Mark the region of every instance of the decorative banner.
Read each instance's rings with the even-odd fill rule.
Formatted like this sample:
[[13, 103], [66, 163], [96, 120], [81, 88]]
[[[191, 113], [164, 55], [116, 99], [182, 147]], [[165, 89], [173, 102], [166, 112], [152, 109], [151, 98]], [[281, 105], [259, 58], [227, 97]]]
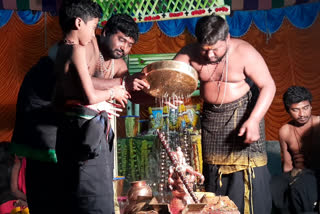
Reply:
[[231, 10], [266, 10], [276, 8], [280, 8], [288, 6], [290, 6], [298, 4], [307, 3], [318, 2], [318, 0], [224, 0], [224, 4], [231, 6]]
[[225, 5], [223, 0], [202, 1], [194, 0], [152, 0], [142, 0], [138, 2], [135, 0], [128, 0], [120, 2], [113, 0], [95, 0], [102, 8], [104, 14], [101, 21], [101, 25], [104, 25], [107, 20], [115, 13], [123, 13], [130, 14], [134, 18], [136, 22], [145, 22], [166, 20], [186, 18], [190, 18], [208, 15], [214, 13], [220, 15], [230, 15], [230, 9], [229, 5]]
[[[212, 11], [216, 7], [226, 7], [232, 10], [265, 10], [275, 8], [279, 8], [304, 3], [318, 2], [318, 0], [215, 0], [209, 1], [187, 0], [140, 0], [142, 1], [134, 0], [123, 0], [119, 1], [115, 0], [94, 0], [104, 7], [104, 11], [108, 14], [104, 17], [106, 21], [112, 14], [119, 13], [124, 13], [130, 14], [138, 19], [140, 14], [142, 19], [149, 16], [156, 19], [158, 15], [162, 15], [163, 13], [170, 18], [181, 16], [178, 12], [188, 12], [190, 13], [195, 11], [201, 13], [203, 8], [208, 11], [209, 7]], [[39, 11], [57, 13], [59, 6], [63, 0], [0, 0], [0, 9], [13, 10], [35, 10]]]

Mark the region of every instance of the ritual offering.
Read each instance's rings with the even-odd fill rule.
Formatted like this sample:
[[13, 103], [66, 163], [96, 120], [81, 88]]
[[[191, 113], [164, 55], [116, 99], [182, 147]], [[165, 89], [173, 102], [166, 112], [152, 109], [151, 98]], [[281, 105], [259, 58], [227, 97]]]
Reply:
[[184, 97], [188, 96], [197, 89], [198, 83], [198, 75], [195, 69], [189, 65], [183, 62], [172, 60], [168, 60], [164, 61], [158, 61], [150, 64], [145, 67], [142, 72], [147, 74], [146, 79], [150, 85], [150, 89], [144, 89], [144, 91], [152, 96], [159, 98], [168, 97], [172, 97], [176, 96], [180, 97]]

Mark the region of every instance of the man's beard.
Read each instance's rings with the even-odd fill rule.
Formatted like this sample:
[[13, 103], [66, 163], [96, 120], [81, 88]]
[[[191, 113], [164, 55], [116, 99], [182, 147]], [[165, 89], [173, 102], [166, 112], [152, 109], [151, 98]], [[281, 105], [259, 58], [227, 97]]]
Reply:
[[296, 121], [299, 125], [303, 125], [309, 122], [310, 118], [311, 120], [311, 114], [310, 116], [300, 117], [296, 119]]
[[217, 57], [216, 60], [210, 60], [212, 59], [208, 58], [209, 63], [216, 64], [220, 63], [226, 55], [228, 50], [227, 48], [225, 52], [221, 57]]
[[105, 46], [107, 47], [104, 50], [104, 55], [105, 55], [112, 59], [119, 59], [124, 57], [125, 55], [125, 53], [120, 49], [116, 49], [112, 50], [109, 46]]

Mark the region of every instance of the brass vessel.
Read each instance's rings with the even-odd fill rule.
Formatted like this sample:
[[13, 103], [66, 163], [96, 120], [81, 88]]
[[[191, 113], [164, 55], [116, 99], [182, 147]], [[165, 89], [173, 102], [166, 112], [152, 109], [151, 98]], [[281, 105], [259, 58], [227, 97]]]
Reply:
[[151, 199], [152, 197], [152, 191], [151, 187], [147, 185], [146, 181], [142, 180], [143, 181], [137, 181], [131, 182], [131, 186], [128, 192], [128, 197], [129, 203], [136, 202], [138, 202], [142, 200]]
[[164, 61], [160, 61], [154, 62], [146, 66], [142, 71], [142, 72], [147, 74], [146, 79], [150, 85], [150, 89], [144, 89], [144, 91], [152, 96], [159, 98], [164, 97], [183, 96], [187, 96], [191, 94], [197, 89], [198, 83], [198, 75], [197, 71], [188, 64], [183, 62], [172, 60], [166, 60]]

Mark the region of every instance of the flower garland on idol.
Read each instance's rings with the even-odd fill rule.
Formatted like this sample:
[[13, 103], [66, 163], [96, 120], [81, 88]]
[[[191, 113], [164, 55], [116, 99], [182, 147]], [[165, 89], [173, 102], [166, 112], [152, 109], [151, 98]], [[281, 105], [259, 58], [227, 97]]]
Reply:
[[133, 181], [140, 180], [140, 175], [138, 165], [139, 167], [137, 153], [137, 148], [136, 143], [134, 143], [132, 138], [130, 138], [129, 141], [129, 148], [130, 160], [130, 168], [131, 176], [130, 176]]
[[117, 150], [118, 158], [118, 174], [124, 176], [129, 179], [133, 181], [143, 179], [149, 177], [149, 155], [152, 154], [153, 141], [149, 140], [133, 138], [128, 138], [124, 140], [119, 140], [117, 145], [118, 151]]
[[118, 141], [117, 147], [118, 161], [118, 171], [119, 175], [125, 176], [127, 173], [127, 169], [128, 153], [127, 142], [125, 141]]

